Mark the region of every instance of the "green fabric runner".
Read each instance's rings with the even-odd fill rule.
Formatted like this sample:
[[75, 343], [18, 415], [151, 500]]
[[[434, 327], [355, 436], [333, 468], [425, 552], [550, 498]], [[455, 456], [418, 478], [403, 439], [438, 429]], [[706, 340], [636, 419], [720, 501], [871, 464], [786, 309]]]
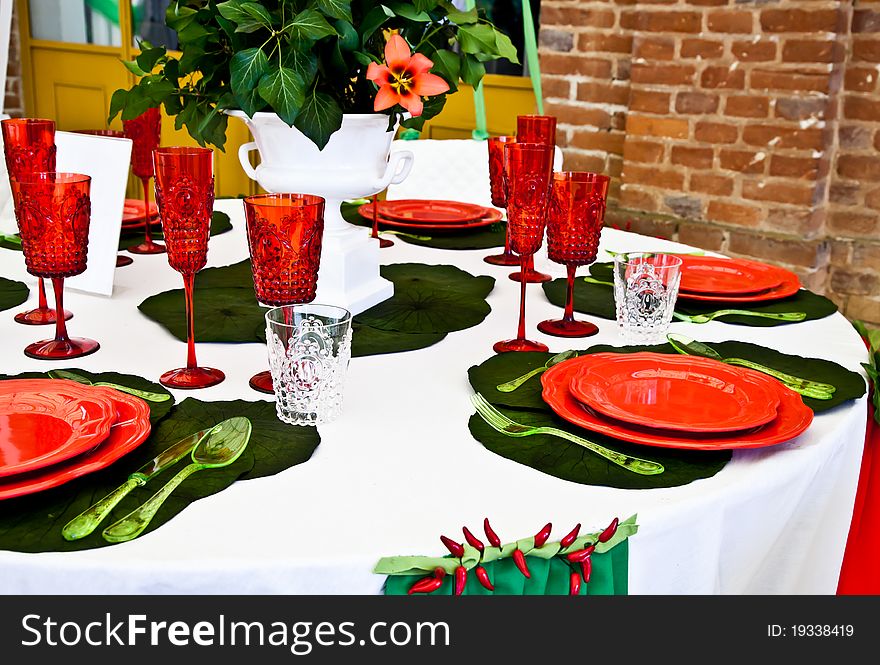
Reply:
[[[237, 461], [228, 467], [202, 471], [185, 480], [163, 505], [145, 533], [159, 528], [195, 501], [221, 491], [236, 481], [272, 475], [308, 460], [320, 441], [316, 428], [288, 426], [277, 419], [274, 403], [265, 401], [249, 402], [243, 400], [210, 402], [189, 398], [167, 411], [167, 403], [151, 404], [152, 409], [165, 408], [167, 414], [154, 426], [150, 437], [134, 451], [101, 471], [87, 475], [53, 489], [22, 497], [0, 501], [0, 549], [26, 552], [72, 551], [109, 546], [100, 534], [102, 530], [146, 501], [191, 460], [186, 458], [149, 482], [145, 487], [136, 488], [119, 504], [94, 533], [80, 541], [68, 542], [61, 537], [61, 529], [70, 520], [124, 482], [129, 474], [179, 439], [233, 416], [244, 416], [251, 420], [253, 431], [248, 447]], [[92, 374], [76, 369], [71, 370], [97, 380], [104, 380], [157, 392], [166, 392], [163, 387], [135, 376], [112, 373]], [[288, 507], [266, 505], [265, 510], [284, 510]], [[42, 375], [31, 373], [19, 377]]]
[[29, 296], [29, 289], [24, 283], [0, 277], [0, 311], [4, 311], [18, 306], [25, 302]]

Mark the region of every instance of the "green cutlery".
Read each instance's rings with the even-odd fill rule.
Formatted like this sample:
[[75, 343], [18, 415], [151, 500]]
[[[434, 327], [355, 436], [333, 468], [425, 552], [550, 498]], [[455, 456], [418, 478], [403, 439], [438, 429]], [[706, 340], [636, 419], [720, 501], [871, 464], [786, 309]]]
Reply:
[[579, 352], [568, 350], [555, 355], [548, 359], [544, 365], [535, 369], [512, 380], [498, 385], [496, 389], [501, 392], [509, 393], [514, 391], [529, 379], [545, 371], [554, 365], [577, 356]]
[[209, 428], [187, 436], [163, 451], [135, 472], [119, 487], [66, 524], [62, 530], [62, 536], [69, 541], [78, 540], [92, 533], [118, 503], [131, 491], [137, 487], [146, 485], [152, 478], [166, 470], [191, 453], [200, 440], [208, 433]]
[[117, 384], [108, 382], [93, 382], [88, 378], [78, 374], [64, 370], [51, 370], [47, 373], [51, 378], [64, 379], [75, 381], [87, 385], [109, 387], [135, 396], [145, 400], [155, 402], [163, 402], [171, 399], [171, 395], [140, 390]]
[[192, 451], [191, 456], [193, 463], [183, 469], [155, 494], [141, 506], [104, 530], [102, 536], [109, 542], [124, 542], [135, 538], [145, 530], [163, 503], [180, 484], [193, 473], [207, 469], [221, 468], [232, 464], [246, 449], [252, 430], [251, 420], [243, 417], [234, 417], [216, 425], [201, 439]]
[[731, 365], [746, 367], [763, 373], [775, 378], [788, 387], [805, 396], [821, 400], [831, 400], [837, 388], [830, 384], [810, 380], [788, 374], [746, 359], [738, 358], [723, 358], [719, 353], [709, 346], [681, 335], [672, 333], [667, 335], [668, 341], [679, 354], [710, 358]]
[[709, 322], [721, 316], [730, 315], [745, 316], [770, 319], [774, 320], [794, 322], [803, 321], [807, 316], [805, 312], [784, 312], [780, 313], [768, 312], [763, 312], [735, 309], [721, 309], [713, 312], [693, 315], [688, 315], [673, 311], [673, 315], [677, 320], [696, 324], [701, 324]]

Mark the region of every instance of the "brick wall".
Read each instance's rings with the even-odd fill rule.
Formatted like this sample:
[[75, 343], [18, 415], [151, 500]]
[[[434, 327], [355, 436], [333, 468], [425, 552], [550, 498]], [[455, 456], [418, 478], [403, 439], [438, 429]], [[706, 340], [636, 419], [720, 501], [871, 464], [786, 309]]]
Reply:
[[20, 52], [20, 45], [18, 29], [17, 10], [14, 6], [9, 48], [9, 56], [7, 70], [6, 88], [4, 92], [5, 98], [3, 111], [14, 117], [21, 117], [24, 113], [23, 90], [22, 86]]
[[629, 221], [637, 231], [676, 239], [708, 249], [779, 263], [796, 271], [806, 286], [834, 297], [848, 316], [880, 324], [880, 36], [880, 3], [827, 0], [654, 0], [648, 3], [631, 0], [543, 0], [541, 15], [541, 59], [548, 113], [558, 115], [567, 168], [605, 171], [614, 178], [610, 221]]

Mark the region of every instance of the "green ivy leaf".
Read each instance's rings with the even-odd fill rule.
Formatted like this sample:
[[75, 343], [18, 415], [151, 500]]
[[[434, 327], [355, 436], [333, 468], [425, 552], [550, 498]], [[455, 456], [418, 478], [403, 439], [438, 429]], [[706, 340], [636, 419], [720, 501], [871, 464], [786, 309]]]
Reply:
[[430, 16], [427, 12], [417, 10], [411, 3], [398, 2], [394, 2], [389, 4], [388, 8], [393, 12], [393, 16], [399, 16], [412, 21], [421, 22], [429, 22], [432, 20]]
[[250, 48], [235, 54], [231, 60], [230, 71], [231, 77], [230, 82], [233, 92], [237, 94], [245, 94], [256, 87], [261, 78], [268, 70], [268, 60], [266, 54], [259, 48]]
[[294, 124], [322, 150], [329, 140], [331, 135], [341, 127], [343, 115], [342, 111], [335, 99], [326, 94], [313, 90], [306, 98]]
[[475, 7], [463, 12], [456, 10], [448, 12], [447, 17], [451, 22], [460, 25], [464, 25], [477, 23], [479, 20], [479, 16]]
[[359, 28], [362, 42], [366, 43], [376, 30], [389, 20], [388, 14], [384, 11], [384, 7], [380, 6], [369, 11], [361, 22]]
[[137, 56], [136, 61], [139, 68], [146, 73], [150, 73], [156, 65], [166, 54], [166, 49], [163, 47], [158, 47], [154, 48], [149, 48], [144, 50]]
[[339, 41], [339, 45], [342, 50], [349, 51], [353, 51], [360, 46], [360, 38], [357, 32], [351, 23], [345, 20], [339, 20], [334, 23], [334, 26], [340, 36]]
[[460, 77], [460, 58], [458, 54], [448, 50], [444, 49], [433, 52], [430, 57], [434, 64], [431, 71], [443, 77], [450, 85], [453, 90], [457, 89], [457, 85]]
[[306, 42], [296, 41], [292, 41], [289, 46], [285, 49], [282, 62], [284, 67], [291, 69], [297, 74], [302, 82], [303, 90], [311, 85], [317, 73], [318, 67], [318, 60], [310, 45]]
[[463, 52], [473, 54], [484, 53], [498, 55], [498, 50], [496, 42], [496, 32], [491, 25], [487, 24], [461, 25], [458, 34], [458, 38]]
[[141, 69], [136, 60], [129, 61], [123, 60], [122, 62], [126, 69], [136, 76], [139, 77], [145, 76], [148, 73]]
[[517, 51], [509, 36], [502, 32], [495, 30], [495, 41], [498, 53], [499, 55], [515, 65], [519, 63]]
[[352, 22], [351, 0], [317, 0], [317, 4], [323, 13], [334, 18], [341, 19]]
[[460, 72], [461, 78], [464, 82], [474, 87], [477, 87], [485, 74], [485, 68], [484, 64], [471, 55], [463, 53], [461, 56], [461, 68]]
[[304, 93], [302, 81], [295, 71], [286, 67], [279, 67], [263, 75], [258, 86], [259, 95], [266, 101], [285, 123], [292, 126], [304, 101]]
[[327, 36], [337, 34], [334, 29], [320, 13], [312, 9], [307, 9], [294, 16], [284, 25], [283, 30], [292, 36], [297, 39], [303, 39], [316, 40]]

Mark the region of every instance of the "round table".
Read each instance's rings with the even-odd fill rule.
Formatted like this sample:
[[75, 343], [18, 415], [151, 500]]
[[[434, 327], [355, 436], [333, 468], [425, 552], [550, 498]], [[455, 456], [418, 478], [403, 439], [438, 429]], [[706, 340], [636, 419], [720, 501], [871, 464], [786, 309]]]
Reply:
[[[865, 430], [865, 398], [817, 416], [807, 433], [784, 445], [737, 452], [716, 476], [671, 489], [627, 490], [587, 486], [561, 480], [492, 454], [470, 436], [466, 423], [473, 412], [466, 371], [492, 355], [492, 343], [516, 333], [519, 284], [507, 279], [508, 270], [481, 261], [490, 251], [444, 251], [413, 246], [399, 240], [380, 254], [384, 263], [451, 264], [472, 273], [496, 276], [496, 288], [487, 299], [493, 311], [480, 326], [452, 334], [435, 346], [412, 352], [353, 359], [349, 367], [342, 418], [319, 428], [322, 441], [311, 460], [271, 477], [239, 482], [216, 495], [197, 501], [160, 529], [127, 543], [83, 552], [31, 554], [1, 551], [2, 593], [108, 593], [112, 594], [195, 593], [379, 594], [384, 578], [371, 572], [380, 557], [402, 554], [443, 555], [439, 534], [460, 537], [462, 524], [476, 532], [487, 515], [503, 541], [529, 536], [550, 520], [559, 538], [578, 521], [589, 531], [637, 513], [640, 530], [630, 541], [630, 594], [697, 594], [834, 593], [852, 513]], [[185, 345], [136, 310], [144, 297], [183, 285], [163, 255], [136, 257], [133, 265], [118, 270], [112, 299], [68, 291], [65, 302], [75, 313], [70, 333], [98, 339], [103, 347], [94, 355], [63, 364], [97, 372], [112, 370], [154, 379], [185, 361]], [[714, 322], [702, 325], [673, 323], [673, 329], [703, 341], [743, 340], [801, 355], [829, 359], [857, 372], [867, 355], [859, 337], [843, 316], [786, 326], [755, 328]], [[217, 387], [174, 395], [205, 400], [268, 399], [247, 386], [251, 375], [267, 366], [266, 349], [260, 344], [199, 344], [199, 363], [223, 369], [228, 379]], [[614, 322], [597, 319], [598, 336], [571, 342], [538, 334], [535, 323], [560, 314], [532, 284], [527, 303], [528, 331], [556, 351], [602, 343], [621, 344]], [[241, 200], [220, 200], [215, 207], [230, 214], [235, 230], [211, 239], [208, 266], [223, 266], [248, 257]], [[54, 366], [26, 358], [20, 349], [48, 331], [14, 324], [9, 310], [0, 316], [4, 348], [2, 371], [9, 374]], [[688, 250], [680, 244], [605, 228], [601, 247], [617, 251]], [[0, 249], [2, 275], [35, 285], [18, 253]], [[563, 269], [538, 255], [537, 269], [563, 277]]]

